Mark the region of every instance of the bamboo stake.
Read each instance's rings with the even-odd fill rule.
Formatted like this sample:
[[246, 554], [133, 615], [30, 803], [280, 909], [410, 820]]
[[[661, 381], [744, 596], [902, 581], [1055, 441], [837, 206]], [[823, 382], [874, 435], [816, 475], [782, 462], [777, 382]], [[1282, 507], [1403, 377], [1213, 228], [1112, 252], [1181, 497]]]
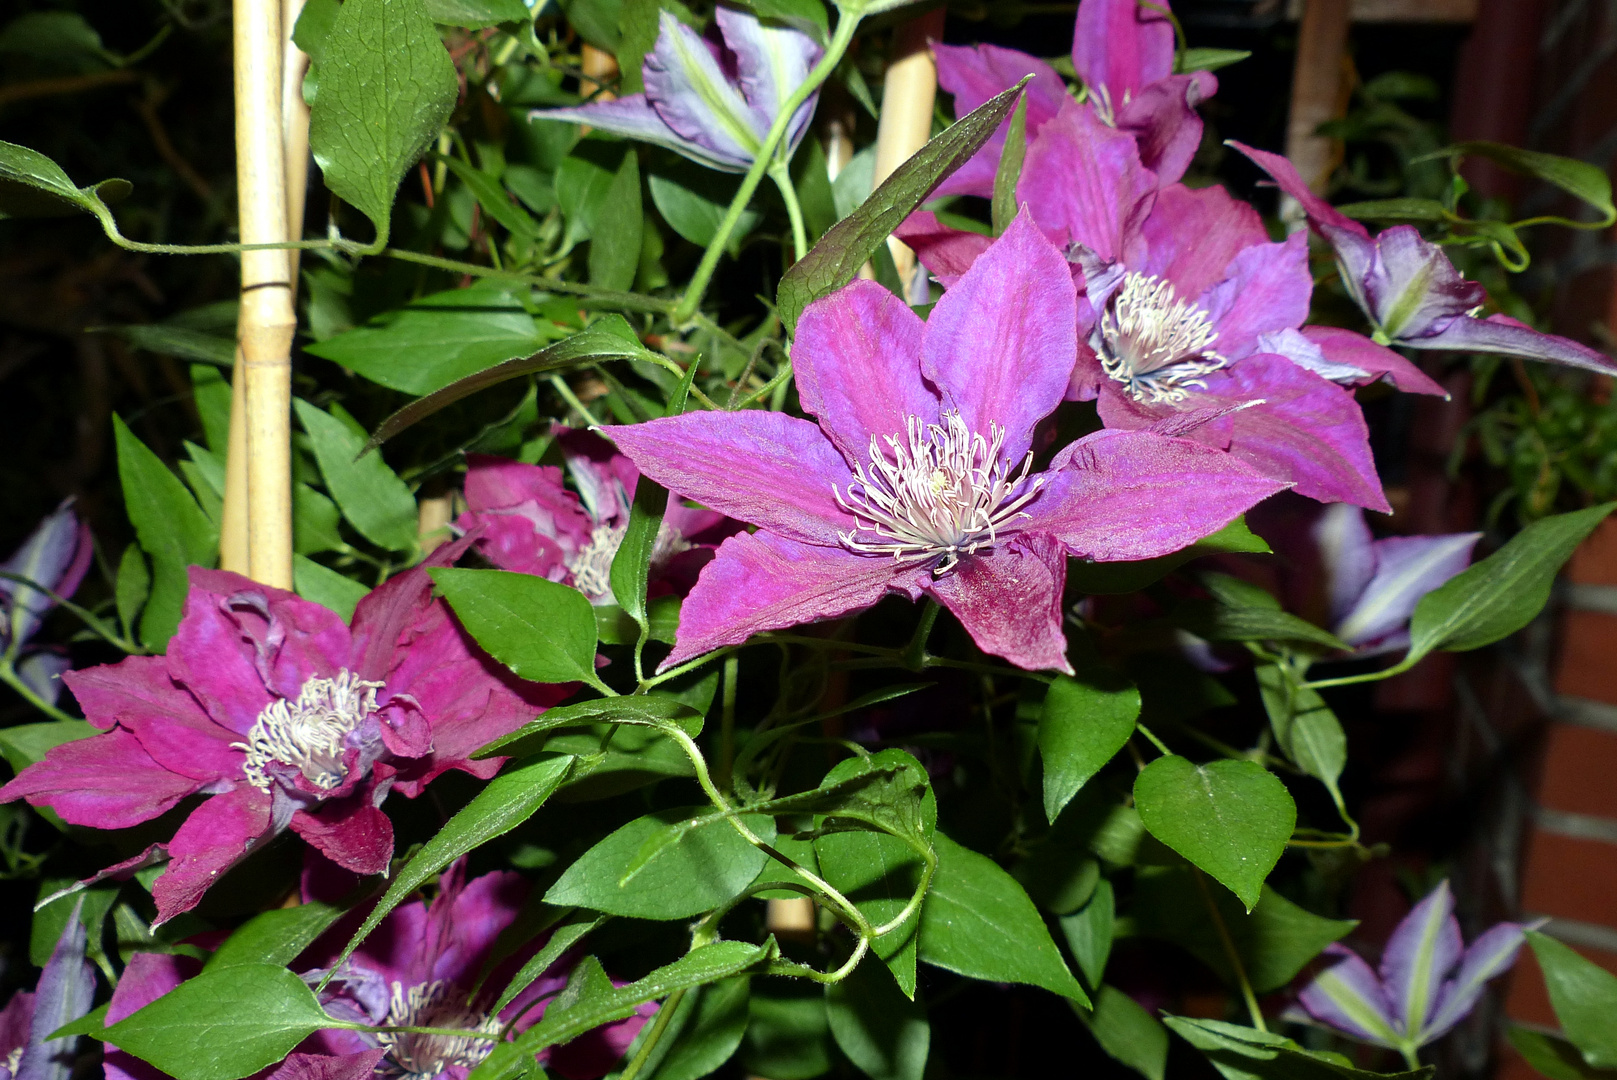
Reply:
[[[282, 588], [292, 587], [290, 452], [291, 342], [295, 327], [288, 259], [284, 251], [243, 251], [242, 256], [242, 298], [238, 324], [240, 346], [238, 371], [245, 424], [245, 460], [248, 575], [265, 584]], [[287, 185], [281, 103], [285, 75], [282, 65], [282, 0], [233, 0], [234, 25], [237, 174], [241, 242], [248, 244], [283, 242], [287, 237]]]
[[[897, 167], [925, 145], [930, 136], [937, 86], [936, 66], [929, 43], [942, 37], [945, 11], [939, 9], [906, 22], [895, 30], [887, 68], [877, 138], [873, 188], [880, 185]], [[912, 250], [891, 236], [887, 243], [907, 295], [915, 298], [917, 262]]]
[[[1307, 0], [1300, 25], [1287, 133], [1286, 154], [1302, 178], [1315, 191], [1322, 194], [1340, 155], [1339, 142], [1316, 134], [1319, 125], [1342, 114], [1344, 99], [1344, 69], [1351, 10], [1350, 0]], [[1289, 198], [1282, 201], [1281, 216], [1293, 231], [1304, 226], [1301, 206]]]

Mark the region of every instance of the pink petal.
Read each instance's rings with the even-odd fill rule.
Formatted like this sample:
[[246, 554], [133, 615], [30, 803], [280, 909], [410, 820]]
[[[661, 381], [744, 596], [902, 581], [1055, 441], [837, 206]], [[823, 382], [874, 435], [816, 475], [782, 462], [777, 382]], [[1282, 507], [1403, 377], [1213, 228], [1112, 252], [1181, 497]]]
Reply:
[[1402, 391], [1448, 397], [1447, 391], [1412, 362], [1392, 349], [1379, 345], [1362, 335], [1349, 330], [1322, 326], [1307, 326], [1302, 328], [1302, 335], [1319, 347], [1329, 362], [1351, 366], [1369, 372], [1372, 378], [1363, 382], [1384, 378]]
[[345, 799], [327, 801], [312, 810], [299, 810], [291, 819], [291, 829], [340, 867], [361, 875], [381, 874], [386, 872], [393, 853], [393, 831], [390, 819], [372, 803], [368, 792], [361, 791]]
[[1262, 243], [1243, 248], [1230, 263], [1226, 279], [1202, 296], [1200, 303], [1217, 325], [1216, 351], [1227, 359], [1238, 360], [1256, 351], [1261, 334], [1299, 327], [1308, 314], [1313, 284], [1308, 265], [1306, 233], [1299, 232], [1283, 243]]
[[938, 394], [924, 382], [919, 367], [924, 323], [903, 301], [875, 282], [859, 280], [809, 305], [801, 315], [791, 352], [796, 383], [803, 409], [820, 421], [821, 429], [852, 467], [868, 461], [872, 439], [904, 435], [910, 416], [929, 424], [938, 421]]
[[[1045, 122], [1054, 117], [1068, 98], [1062, 78], [1046, 62], [1025, 53], [995, 45], [957, 46], [933, 43], [940, 87], [954, 96], [954, 113], [959, 118], [982, 105], [990, 98], [1015, 85], [1025, 74], [1035, 76], [1024, 90], [1027, 107], [1024, 131], [1030, 139]], [[977, 154], [935, 189], [934, 196], [959, 195], [992, 196], [994, 179], [1011, 121], [1007, 119]]]
[[129, 725], [144, 717], [180, 716], [208, 719], [193, 697], [170, 679], [166, 658], [161, 656], [132, 656], [114, 664], [102, 665], [64, 673], [62, 677], [83, 710], [88, 721], [103, 730], [109, 730], [116, 724]]
[[1133, 265], [1142, 253], [1138, 232], [1151, 208], [1158, 184], [1156, 176], [1142, 165], [1134, 137], [1102, 124], [1087, 107], [1070, 101], [1055, 118], [1044, 125], [1030, 146], [1017, 191], [1018, 200], [1028, 206], [1042, 230], [1058, 245], [1083, 244], [1104, 262], [1123, 260]]
[[607, 433], [647, 477], [721, 513], [802, 542], [835, 545], [838, 533], [856, 528], [855, 520], [835, 502], [832, 486], [846, 487], [852, 473], [828, 437], [813, 423], [772, 412], [750, 410], [738, 412], [702, 412], [612, 428]]
[[469, 986], [478, 978], [502, 933], [516, 921], [530, 892], [530, 886], [520, 875], [510, 872], [491, 872], [472, 879], [447, 902], [442, 891], [429, 913], [429, 923], [435, 918], [442, 928], [434, 935], [440, 944], [430, 977]]
[[[359, 600], [352, 623], [350, 654], [346, 666], [364, 679], [387, 681], [398, 660], [397, 652], [408, 646], [415, 636], [414, 628], [434, 603], [431, 595], [433, 584], [427, 572], [429, 568], [453, 565], [478, 538], [472, 533], [455, 542], [440, 546], [418, 566], [394, 576]], [[390, 684], [377, 698], [383, 702], [394, 691]]]
[[365, 1080], [373, 1076], [386, 1053], [386, 1048], [377, 1048], [336, 1056], [292, 1052], [269, 1076], [268, 1080]]
[[918, 258], [934, 278], [947, 287], [952, 287], [991, 243], [991, 238], [980, 233], [950, 228], [941, 224], [933, 212], [921, 210], [913, 213], [895, 230], [894, 235], [914, 250]]
[[24, 769], [17, 777], [0, 789], [0, 803], [24, 797], [31, 805], [51, 807], [68, 823], [106, 829], [127, 828], [158, 817], [203, 786], [194, 780], [159, 767], [134, 736], [121, 729], [68, 743], [50, 749], [43, 760]]
[[1369, 241], [1369, 231], [1360, 223], [1342, 214], [1322, 198], [1313, 192], [1288, 159], [1281, 155], [1259, 150], [1231, 139], [1228, 144], [1251, 160], [1270, 175], [1283, 192], [1298, 201], [1311, 221], [1318, 226], [1355, 234], [1364, 240]]
[[1203, 125], [1195, 107], [1216, 93], [1218, 80], [1207, 71], [1164, 78], [1141, 88], [1134, 96], [1116, 108], [1117, 128], [1134, 136], [1139, 146], [1142, 163], [1165, 184], [1178, 181], [1189, 167], [1200, 147], [1203, 135]]
[[245, 752], [231, 747], [238, 737], [206, 717], [181, 713], [172, 717], [143, 717], [129, 721], [127, 727], [140, 741], [142, 746], [160, 766], [204, 785], [222, 779], [242, 780]]
[[1075, 69], [1087, 85], [1105, 87], [1115, 105], [1146, 85], [1168, 77], [1173, 71], [1175, 44], [1173, 24], [1161, 13], [1141, 6], [1136, 0], [1080, 0], [1071, 52]]
[[1135, 269], [1170, 281], [1181, 298], [1194, 300], [1229, 275], [1233, 258], [1244, 249], [1270, 242], [1259, 215], [1249, 204], [1233, 199], [1221, 185], [1193, 190], [1177, 183], [1163, 188], [1141, 229], [1148, 246], [1148, 255]]
[[[1025, 210], [936, 304], [926, 324], [920, 371], [941, 391], [946, 403], [959, 411], [969, 430], [989, 439], [992, 424], [1004, 430], [1004, 458], [1018, 463], [1031, 445], [1033, 427], [1063, 399], [1077, 352], [1076, 297], [1066, 259], [1038, 230]], [[874, 396], [868, 387], [855, 387], [853, 392]]]
[[165, 872], [154, 883], [152, 892], [158, 911], [157, 925], [193, 908], [224, 872], [247, 855], [252, 848], [270, 832], [270, 796], [244, 783], [229, 792], [205, 800], [183, 823], [168, 846], [171, 859]]
[[929, 583], [926, 589], [957, 617], [980, 649], [1030, 671], [1052, 669], [1071, 673], [1062, 626], [1061, 601], [1065, 578], [1065, 555], [1056, 539], [1025, 531], [997, 544], [989, 553], [964, 557], [954, 570]]

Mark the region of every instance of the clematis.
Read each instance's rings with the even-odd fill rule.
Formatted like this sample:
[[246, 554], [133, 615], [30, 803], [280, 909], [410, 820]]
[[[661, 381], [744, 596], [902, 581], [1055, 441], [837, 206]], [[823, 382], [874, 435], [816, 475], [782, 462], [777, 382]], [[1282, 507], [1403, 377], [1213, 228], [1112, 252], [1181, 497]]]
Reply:
[[1375, 341], [1417, 349], [1489, 352], [1563, 364], [1607, 374], [1617, 373], [1617, 363], [1605, 354], [1563, 337], [1541, 333], [1501, 313], [1481, 318], [1477, 313], [1487, 298], [1484, 285], [1464, 279], [1439, 246], [1424, 239], [1413, 225], [1393, 226], [1373, 238], [1362, 224], [1345, 216], [1309, 189], [1287, 159], [1232, 141], [1231, 145], [1267, 172], [1280, 188], [1302, 205], [1312, 226], [1334, 248], [1343, 284], [1374, 327]]
[[925, 322], [878, 284], [858, 281], [808, 306], [798, 324], [792, 355], [800, 401], [818, 424], [768, 411], [700, 412], [611, 429], [610, 436], [646, 475], [760, 531], [726, 539], [684, 603], [676, 646], [665, 666], [771, 629], [847, 614], [870, 606], [889, 593], [933, 598], [956, 615], [982, 649], [1028, 669], [1068, 669], [1060, 610], [1066, 557], [1133, 561], [1173, 552], [1218, 529], [1283, 484], [1199, 444], [1149, 433], [1101, 432], [1059, 450], [1045, 471], [1032, 471], [1034, 428], [1061, 402], [1076, 345], [1076, 299], [1064, 259], [1023, 213], [940, 300]]
[[1510, 922], [1498, 923], [1465, 947], [1448, 885], [1445, 880], [1399, 923], [1387, 945], [1377, 970], [1340, 943], [1328, 946], [1324, 954], [1333, 961], [1299, 992], [1296, 1006], [1285, 1013], [1286, 1019], [1326, 1026], [1359, 1041], [1399, 1050], [1417, 1068], [1416, 1051], [1447, 1033], [1475, 1008], [1488, 981], [1511, 968], [1529, 926]]
[[[714, 14], [720, 42], [709, 42], [666, 11], [660, 14], [658, 41], [641, 66], [645, 92], [571, 108], [534, 110], [531, 119], [570, 121], [669, 148], [707, 167], [729, 172], [746, 172], [757, 158], [767, 134], [789, 98], [819, 60], [824, 50], [808, 35], [791, 28], [764, 25], [754, 15], [720, 5]], [[817, 91], [798, 108], [776, 153], [777, 162], [789, 161], [806, 131], [817, 101]]]
[[[565, 488], [561, 469], [470, 454], [464, 490], [469, 509], [455, 522], [458, 531], [478, 530], [474, 548], [494, 566], [573, 585], [597, 604], [615, 604], [610, 582], [610, 567], [624, 536], [639, 475], [630, 461], [599, 436], [558, 426], [557, 438], [577, 493]], [[720, 514], [688, 507], [675, 496], [668, 504], [652, 555], [650, 594], [687, 593], [701, 567], [710, 559], [717, 541], [736, 528]]]
[[76, 1037], [50, 1040], [46, 1037], [61, 1027], [85, 1015], [92, 1005], [95, 986], [95, 973], [85, 958], [87, 933], [75, 906], [33, 991], [17, 991], [0, 1012], [0, 1080], [67, 1080], [73, 1073]]
[[88, 525], [78, 518], [71, 497], [43, 519], [20, 547], [0, 567], [9, 577], [0, 578], [0, 608], [5, 614], [0, 626], [0, 649], [10, 660], [19, 679], [44, 702], [55, 705], [61, 690], [60, 675], [70, 667], [69, 657], [53, 649], [28, 647], [44, 618], [56, 603], [42, 588], [69, 599], [83, 580], [93, 557], [93, 545]]
[[[521, 682], [481, 651], [431, 593], [431, 582], [423, 566], [396, 576], [361, 600], [350, 627], [327, 608], [233, 574], [192, 567], [183, 617], [165, 656], [139, 656], [65, 676], [87, 719], [104, 733], [58, 746], [0, 790], [0, 800], [22, 799], [51, 808], [72, 824], [123, 829], [157, 817], [191, 796], [204, 796], [170, 841], [144, 857], [170, 860], [152, 888], [161, 922], [193, 907], [215, 879], [260, 844], [288, 827], [337, 864], [362, 875], [385, 872], [394, 849], [391, 823], [378, 807], [391, 789], [414, 798], [437, 775], [452, 768], [490, 779], [501, 763], [470, 760], [477, 748], [566, 696], [572, 688]], [[430, 563], [452, 563], [469, 540], [441, 548]]]
[[[1163, 184], [1178, 180], [1189, 166], [1202, 138], [1202, 124], [1195, 107], [1216, 93], [1217, 79], [1207, 71], [1175, 75], [1175, 35], [1165, 2], [1148, 8], [1134, 0], [1082, 0], [1078, 7], [1071, 52], [1074, 68], [1087, 90], [1084, 106], [1101, 122], [1136, 138], [1143, 160]], [[1026, 90], [1025, 132], [1030, 139], [1071, 100], [1060, 76], [1047, 62], [1019, 51], [992, 45], [956, 46], [933, 44], [940, 85], [954, 96], [956, 113], [962, 115], [1018, 83], [1025, 75], [1034, 75]], [[1008, 120], [980, 152], [938, 188], [937, 194], [992, 195], [995, 174], [1007, 134]]]

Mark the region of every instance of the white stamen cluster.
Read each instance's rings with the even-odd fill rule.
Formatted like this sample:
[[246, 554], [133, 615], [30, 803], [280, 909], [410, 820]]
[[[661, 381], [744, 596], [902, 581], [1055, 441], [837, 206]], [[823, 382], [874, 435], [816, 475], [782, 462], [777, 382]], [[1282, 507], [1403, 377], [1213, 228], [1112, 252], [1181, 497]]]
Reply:
[[[611, 597], [610, 570], [614, 559], [626, 533], [627, 522], [616, 526], [596, 525], [592, 530], [590, 540], [566, 563], [575, 587], [590, 597]], [[651, 564], [655, 566], [673, 556], [690, 549], [692, 545], [664, 521], [660, 527], [653, 548]]]
[[245, 743], [232, 743], [232, 747], [247, 752], [243, 771], [249, 783], [267, 793], [272, 781], [265, 768], [274, 762], [295, 767], [315, 786], [326, 791], [340, 786], [348, 773], [343, 761], [346, 737], [376, 710], [376, 692], [385, 684], [361, 679], [342, 669], [334, 679], [312, 678], [304, 683], [296, 700], [279, 699], [266, 706], [248, 732]]
[[1035, 498], [1044, 480], [1037, 476], [1023, 489], [1033, 457], [1030, 451], [1017, 470], [1000, 459], [1005, 433], [998, 425], [991, 425], [991, 441], [971, 432], [956, 410], [943, 413], [940, 424], [929, 424], [912, 415], [907, 422], [907, 444], [897, 435], [870, 439], [869, 467], [859, 466], [846, 494], [832, 485], [838, 504], [857, 518], [860, 531], [874, 534], [882, 540], [861, 539], [859, 530], [838, 534], [845, 548], [861, 554], [890, 555], [898, 562], [934, 561], [933, 573], [939, 576], [953, 569], [963, 555], [994, 547], [998, 533], [1019, 518], [1031, 516], [1021, 510]]
[[1146, 402], [1173, 402], [1182, 401], [1190, 387], [1205, 388], [1202, 377], [1225, 366], [1226, 360], [1210, 348], [1218, 336], [1207, 313], [1195, 303], [1177, 298], [1171, 282], [1149, 275], [1130, 272], [1100, 319], [1098, 351], [1105, 374], [1124, 384], [1135, 399]]
[[377, 1040], [387, 1052], [384, 1067], [395, 1076], [422, 1079], [436, 1077], [452, 1066], [471, 1068], [480, 1063], [494, 1048], [501, 1025], [497, 1017], [487, 1016], [469, 1007], [451, 984], [443, 979], [406, 988], [400, 982], [392, 985], [388, 1014], [382, 1026], [404, 1026], [461, 1029], [465, 1034], [378, 1033]]
[[[1088, 88], [1088, 95], [1098, 119], [1107, 126], [1117, 128], [1116, 110], [1109, 91], [1105, 86], [1097, 84]], [[1125, 89], [1122, 104], [1127, 105], [1131, 100], [1131, 92]]]

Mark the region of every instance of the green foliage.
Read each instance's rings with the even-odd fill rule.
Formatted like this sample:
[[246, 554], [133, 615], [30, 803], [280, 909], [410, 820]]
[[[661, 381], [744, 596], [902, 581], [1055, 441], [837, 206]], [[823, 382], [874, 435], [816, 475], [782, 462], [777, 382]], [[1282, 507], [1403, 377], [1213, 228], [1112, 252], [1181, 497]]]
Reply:
[[925, 1068], [931, 1033], [924, 1006], [904, 995], [887, 969], [874, 960], [868, 959], [860, 963], [846, 979], [825, 989], [825, 1005], [829, 1028], [840, 1050], [871, 1080], [920, 1080]]
[[1586, 1065], [1595, 1069], [1617, 1069], [1617, 998], [1617, 977], [1573, 951], [1570, 947], [1537, 931], [1530, 931], [1527, 937], [1542, 970], [1552, 1006], [1567, 1038], [1581, 1053]]
[[1199, 1020], [1170, 1016], [1163, 1019], [1169, 1028], [1203, 1053], [1226, 1080], [1407, 1080], [1428, 1080], [1435, 1073], [1431, 1066], [1406, 1072], [1380, 1073], [1354, 1067], [1347, 1057], [1332, 1052], [1306, 1050], [1290, 1039], [1276, 1034], [1215, 1020]]
[[505, 571], [438, 568], [428, 571], [461, 622], [483, 648], [522, 678], [540, 682], [595, 681], [594, 662], [596, 639], [594, 614], [587, 598], [574, 589], [538, 577]]
[[1043, 704], [1038, 727], [1038, 741], [1044, 772], [1044, 807], [1047, 818], [1053, 823], [1068, 803], [1091, 778], [1122, 749], [1132, 735], [1140, 712], [1140, 694], [1128, 679], [1097, 663], [1084, 665], [1075, 677], [1061, 677], [1052, 683]]
[[360, 456], [365, 440], [364, 430], [336, 406], [328, 413], [299, 398], [293, 403], [298, 418], [309, 437], [326, 486], [345, 518], [365, 538], [385, 549], [406, 552], [414, 550], [417, 544], [418, 514], [413, 494], [377, 454]]

